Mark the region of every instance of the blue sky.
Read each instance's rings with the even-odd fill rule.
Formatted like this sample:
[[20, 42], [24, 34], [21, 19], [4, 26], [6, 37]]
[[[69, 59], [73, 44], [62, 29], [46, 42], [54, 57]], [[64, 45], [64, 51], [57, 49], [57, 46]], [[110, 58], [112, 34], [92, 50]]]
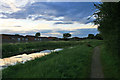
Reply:
[[88, 34], [96, 34], [98, 33], [97, 29], [97, 25], [95, 25], [91, 22], [95, 19], [94, 16], [89, 20], [87, 20], [88, 17], [92, 15], [95, 11], [95, 6], [94, 8], [93, 2], [39, 2], [36, 0], [10, 0], [12, 1], [6, 0], [8, 1], [6, 1], [4, 0], [0, 1], [0, 27], [1, 29], [0, 33], [13, 34], [29, 35], [33, 35], [37, 32], [41, 32], [41, 36], [49, 36], [62, 37], [63, 32], [64, 33], [68, 33], [68, 32], [72, 34], [72, 37], [76, 37], [74, 36], [81, 37], [87, 37]]

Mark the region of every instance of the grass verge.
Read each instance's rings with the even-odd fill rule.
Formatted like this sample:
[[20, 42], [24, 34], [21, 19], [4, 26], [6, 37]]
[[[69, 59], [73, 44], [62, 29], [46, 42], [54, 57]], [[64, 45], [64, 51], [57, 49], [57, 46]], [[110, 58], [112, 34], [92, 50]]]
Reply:
[[102, 45], [101, 48], [101, 58], [103, 67], [104, 75], [105, 78], [111, 78], [120, 79], [120, 75], [119, 77], [120, 73], [120, 64], [119, 66], [120, 62], [120, 58], [119, 60], [118, 56], [116, 56], [116, 55], [111, 53], [111, 51], [110, 53], [108, 49], [107, 51], [104, 45]]

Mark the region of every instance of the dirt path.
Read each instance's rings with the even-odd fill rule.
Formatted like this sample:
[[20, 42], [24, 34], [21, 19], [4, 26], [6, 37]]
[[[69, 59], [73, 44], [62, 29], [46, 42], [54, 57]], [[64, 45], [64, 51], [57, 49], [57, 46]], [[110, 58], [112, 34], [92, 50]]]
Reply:
[[104, 78], [103, 71], [102, 72], [102, 67], [100, 57], [100, 48], [99, 47], [95, 47], [94, 50], [92, 58], [91, 71], [91, 76], [89, 77], [94, 78]]

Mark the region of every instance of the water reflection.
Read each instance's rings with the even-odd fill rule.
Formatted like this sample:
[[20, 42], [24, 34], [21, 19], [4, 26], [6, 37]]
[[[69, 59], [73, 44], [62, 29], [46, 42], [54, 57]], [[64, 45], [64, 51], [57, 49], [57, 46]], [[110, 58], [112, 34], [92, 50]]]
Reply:
[[0, 69], [1, 69], [10, 65], [14, 65], [18, 63], [25, 63], [27, 61], [34, 60], [35, 58], [39, 58], [43, 56], [48, 55], [52, 52], [60, 51], [64, 49], [56, 49], [54, 50], [45, 50], [40, 52], [28, 54], [29, 55], [26, 54], [18, 55], [6, 58], [0, 59]]

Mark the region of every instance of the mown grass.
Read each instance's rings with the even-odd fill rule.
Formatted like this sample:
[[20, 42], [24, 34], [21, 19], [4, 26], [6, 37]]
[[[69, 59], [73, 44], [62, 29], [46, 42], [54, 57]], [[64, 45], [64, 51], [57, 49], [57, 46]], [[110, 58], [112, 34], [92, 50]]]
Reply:
[[[91, 57], [93, 52], [93, 48], [98, 45], [100, 45], [102, 41], [94, 40], [86, 40], [82, 42], [84, 43], [79, 45], [72, 47], [74, 48], [65, 48], [63, 51], [52, 53], [49, 55], [45, 56], [41, 58], [38, 58], [34, 60], [27, 62], [24, 64], [18, 64], [14, 66], [10, 66], [2, 71], [3, 73], [3, 78], [88, 78], [90, 77], [91, 65]], [[88, 44], [92, 45], [92, 47], [89, 47]]]
[[116, 54], [112, 53], [108, 50], [106, 49], [104, 45], [102, 45], [101, 48], [101, 58], [103, 67], [104, 75], [105, 78], [112, 78], [119, 79], [120, 80], [120, 60]]

